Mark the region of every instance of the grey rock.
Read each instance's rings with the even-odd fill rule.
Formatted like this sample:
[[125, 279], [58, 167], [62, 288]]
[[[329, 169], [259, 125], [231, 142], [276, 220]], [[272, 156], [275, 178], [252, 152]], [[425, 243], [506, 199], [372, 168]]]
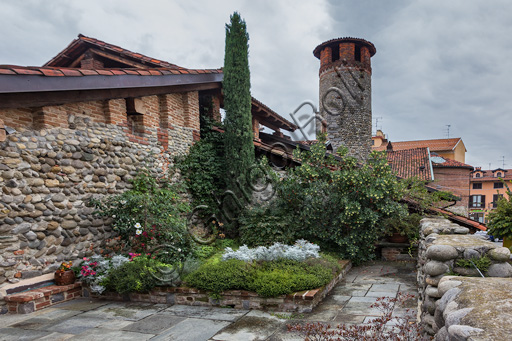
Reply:
[[457, 257], [458, 253], [454, 246], [447, 245], [432, 245], [427, 249], [426, 256], [428, 258], [439, 261], [445, 261], [453, 259]]
[[510, 259], [510, 255], [511, 253], [509, 249], [505, 247], [502, 247], [490, 250], [488, 254], [490, 258], [496, 261], [501, 262], [506, 262]]
[[428, 275], [433, 276], [437, 276], [445, 273], [449, 271], [449, 266], [444, 263], [438, 261], [433, 260], [429, 262], [424, 266], [424, 270]]
[[448, 332], [450, 340], [458, 341], [459, 340], [467, 340], [473, 335], [479, 334], [480, 333], [485, 331], [483, 330], [478, 328], [474, 328], [469, 326], [459, 325], [453, 325], [449, 327], [448, 328]]
[[25, 237], [28, 239], [26, 240], [33, 241], [37, 239], [37, 234], [35, 232], [31, 231], [30, 231], [26, 233], [25, 232]]
[[65, 220], [61, 223], [61, 227], [65, 229], [72, 229], [76, 227], [78, 225], [76, 221], [72, 220]]
[[19, 234], [24, 234], [30, 231], [32, 225], [29, 223], [23, 223], [21, 224], [20, 224], [15, 228], [12, 231], [12, 232], [14, 235]]
[[475, 308], [464, 308], [452, 312], [446, 315], [445, 320], [445, 326], [447, 326], [449, 331], [450, 331], [450, 326], [459, 324], [462, 318], [463, 318]]
[[512, 265], [506, 262], [502, 262], [504, 263], [500, 263], [492, 264], [489, 268], [486, 274], [487, 276], [492, 277], [512, 277]]
[[52, 198], [52, 201], [55, 203], [59, 202], [63, 202], [66, 198], [67, 197], [63, 194], [61, 193], [57, 193], [59, 194], [55, 194]]

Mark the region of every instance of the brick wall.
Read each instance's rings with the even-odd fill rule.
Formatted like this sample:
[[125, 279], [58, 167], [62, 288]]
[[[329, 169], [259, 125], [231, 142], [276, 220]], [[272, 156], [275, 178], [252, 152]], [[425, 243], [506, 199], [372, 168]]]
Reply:
[[451, 192], [456, 195], [461, 197], [461, 201], [457, 202], [457, 206], [468, 207], [469, 200], [470, 182], [470, 169], [461, 168], [457, 168], [437, 167], [434, 166], [433, 170], [434, 172], [434, 178], [433, 187], [442, 190]]

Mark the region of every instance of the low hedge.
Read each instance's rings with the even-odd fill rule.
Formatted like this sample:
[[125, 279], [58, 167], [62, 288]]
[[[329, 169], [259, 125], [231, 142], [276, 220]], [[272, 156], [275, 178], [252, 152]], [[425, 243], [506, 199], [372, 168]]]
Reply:
[[298, 291], [314, 289], [328, 284], [340, 270], [340, 266], [335, 258], [324, 255], [320, 258], [313, 258], [303, 262], [288, 260], [267, 261], [247, 263], [241, 260], [233, 259], [225, 261], [215, 258], [202, 265], [196, 270], [187, 275], [184, 280], [188, 286], [212, 292], [212, 294], [217, 295], [226, 290], [244, 290], [253, 291], [264, 297], [273, 297]]

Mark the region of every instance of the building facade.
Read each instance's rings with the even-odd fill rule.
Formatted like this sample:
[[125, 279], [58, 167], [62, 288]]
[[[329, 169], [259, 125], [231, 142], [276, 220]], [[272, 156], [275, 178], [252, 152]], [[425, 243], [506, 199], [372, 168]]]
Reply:
[[504, 197], [508, 198], [507, 189], [503, 181], [505, 181], [510, 187], [512, 179], [512, 169], [506, 169], [482, 170], [479, 166], [471, 173], [470, 184], [469, 215], [474, 220], [486, 223], [488, 218], [488, 213], [495, 209], [499, 198], [504, 196]]

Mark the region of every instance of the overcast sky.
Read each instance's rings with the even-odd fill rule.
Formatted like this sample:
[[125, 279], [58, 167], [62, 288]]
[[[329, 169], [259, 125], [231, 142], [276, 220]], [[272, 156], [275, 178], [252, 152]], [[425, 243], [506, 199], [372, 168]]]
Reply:
[[40, 66], [60, 52], [80, 33], [153, 57], [191, 68], [217, 68], [223, 65], [225, 26], [234, 10], [238, 10], [246, 21], [250, 38], [250, 65], [253, 96], [286, 117], [303, 101], [308, 99], [318, 103], [318, 60], [311, 54], [316, 45], [333, 38], [351, 36], [370, 40], [378, 50], [372, 60], [372, 100], [373, 118], [382, 117], [378, 125], [392, 141], [445, 138], [447, 125], [450, 125], [450, 137], [461, 137], [467, 149], [466, 163], [488, 169], [502, 167], [501, 157], [505, 155], [505, 168], [512, 168], [512, 156], [510, 139], [512, 100], [512, 1], [508, 0], [437, 0], [409, 1], [355, 0], [351, 1], [279, 0], [241, 1], [102, 0], [72, 1], [67, 0], [31, 1], [0, 0], [0, 64]]

